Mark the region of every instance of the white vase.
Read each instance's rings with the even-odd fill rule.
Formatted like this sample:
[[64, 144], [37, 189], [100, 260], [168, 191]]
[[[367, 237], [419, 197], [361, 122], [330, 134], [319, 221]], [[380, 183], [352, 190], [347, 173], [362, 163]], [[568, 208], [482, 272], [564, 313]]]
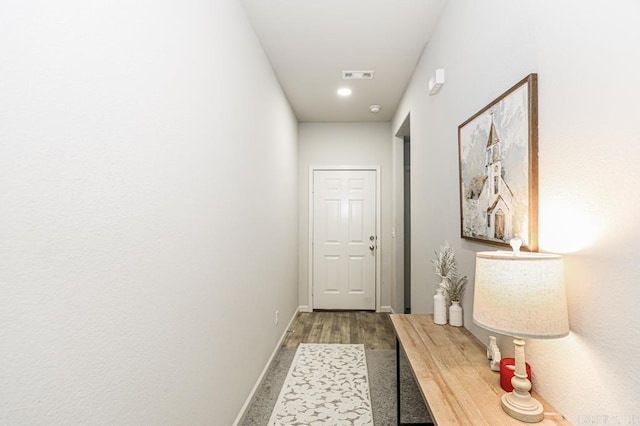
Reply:
[[451, 326], [463, 326], [463, 310], [461, 306], [459, 301], [453, 301], [451, 306], [449, 308], [449, 322]]
[[[445, 303], [445, 307], [449, 307], [451, 303], [451, 301], [449, 295], [448, 290], [446, 290], [444, 291]], [[444, 308], [447, 316], [447, 320], [449, 320], [449, 316], [450, 314], [449, 309]], [[446, 285], [446, 282], [442, 281], [444, 282], [440, 285]], [[448, 287], [443, 287], [444, 289], [448, 289]]]
[[447, 323], [447, 315], [446, 302], [444, 294], [444, 289], [441, 287], [437, 289], [437, 293], [433, 296], [434, 306], [434, 323], [442, 325]]

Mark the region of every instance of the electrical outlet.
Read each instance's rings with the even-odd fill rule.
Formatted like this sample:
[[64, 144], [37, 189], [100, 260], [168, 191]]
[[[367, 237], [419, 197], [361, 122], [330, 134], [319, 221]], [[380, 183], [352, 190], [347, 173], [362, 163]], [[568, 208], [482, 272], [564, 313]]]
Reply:
[[279, 310], [276, 310], [275, 313], [275, 326], [278, 326], [279, 322]]

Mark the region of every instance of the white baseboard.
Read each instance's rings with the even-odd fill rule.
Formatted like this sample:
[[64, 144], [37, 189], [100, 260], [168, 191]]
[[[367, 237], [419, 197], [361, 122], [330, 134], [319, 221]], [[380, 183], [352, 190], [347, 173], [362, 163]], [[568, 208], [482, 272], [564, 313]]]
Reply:
[[301, 311], [301, 307], [297, 308], [289, 322], [286, 327], [281, 337], [277, 343], [271, 355], [261, 373], [258, 378], [258, 379], [240, 410], [233, 423], [233, 426], [237, 426], [244, 417], [249, 406], [256, 392], [262, 383], [270, 365], [281, 346], [292, 324], [295, 319], [298, 312]]
[[[395, 313], [392, 307], [390, 306], [381, 306], [379, 312], [382, 313]], [[309, 306], [305, 305], [302, 305], [298, 307], [298, 312], [311, 312], [313, 311]]]

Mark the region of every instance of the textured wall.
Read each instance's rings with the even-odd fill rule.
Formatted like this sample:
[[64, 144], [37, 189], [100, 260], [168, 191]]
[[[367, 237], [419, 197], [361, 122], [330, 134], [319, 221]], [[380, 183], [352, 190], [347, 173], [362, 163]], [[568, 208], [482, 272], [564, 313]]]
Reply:
[[[151, 2], [61, 0], [55, 3], [29, 0], [4, 2], [0, 8], [0, 235], [0, 424], [231, 424], [296, 308], [297, 260], [296, 197], [297, 123], [238, 2], [234, 0]], [[280, 309], [280, 327], [274, 327], [274, 310]]]
[[[634, 309], [640, 295], [637, 244], [640, 234], [636, 225], [640, 202], [634, 191], [640, 178], [635, 162], [640, 158], [640, 107], [640, 64], [638, 60], [640, 3], [628, 0], [613, 3], [601, 1], [538, 2], [493, 0], [488, 2], [450, 1], [420, 62], [393, 123], [394, 133], [410, 111], [412, 128], [413, 304], [415, 312], [430, 312], [436, 277], [429, 261], [446, 238], [456, 248], [461, 271], [473, 278], [476, 251], [495, 249], [459, 238], [457, 126], [529, 73], [539, 73], [539, 151], [540, 249], [564, 254], [572, 333], [567, 338], [551, 341], [529, 341], [527, 354], [534, 371], [534, 387], [574, 424], [640, 424], [640, 385], [638, 365], [631, 361], [640, 358], [640, 323]], [[438, 96], [428, 96], [427, 81], [436, 68], [446, 68], [446, 82]], [[465, 324], [484, 341], [488, 333], [472, 324], [473, 285], [464, 299]], [[500, 345], [506, 355], [513, 351], [509, 338], [501, 338]]]
[[635, 226], [640, 209], [640, 198], [634, 195], [640, 179], [640, 171], [636, 164], [640, 156], [640, 63], [638, 55], [640, 43], [640, 2], [631, 0], [612, 3], [600, 1], [543, 2], [535, 6], [537, 47], [540, 81], [540, 244], [543, 249], [565, 253], [572, 334], [564, 340], [532, 342], [530, 353], [540, 364], [540, 389], [556, 401], [575, 424], [640, 424], [640, 367], [630, 360], [640, 359], [640, 320], [635, 313], [640, 294], [640, 257], [637, 251], [640, 230]]

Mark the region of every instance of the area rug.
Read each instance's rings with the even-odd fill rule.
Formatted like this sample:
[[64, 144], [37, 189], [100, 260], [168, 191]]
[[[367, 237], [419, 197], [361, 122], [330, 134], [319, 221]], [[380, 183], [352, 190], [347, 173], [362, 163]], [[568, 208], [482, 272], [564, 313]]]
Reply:
[[269, 426], [322, 424], [331, 425], [373, 425], [371, 402], [364, 345], [360, 344], [300, 344], [298, 348], [269, 421]]

